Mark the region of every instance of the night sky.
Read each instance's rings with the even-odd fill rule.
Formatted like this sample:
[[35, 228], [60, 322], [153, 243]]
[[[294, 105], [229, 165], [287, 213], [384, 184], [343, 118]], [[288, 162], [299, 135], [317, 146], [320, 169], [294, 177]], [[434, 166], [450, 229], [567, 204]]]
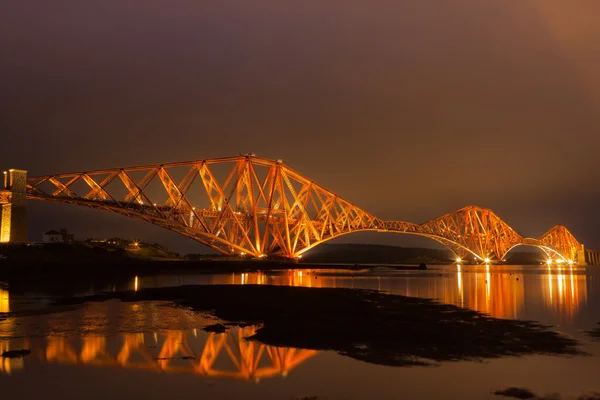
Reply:
[[[150, 0], [4, 0], [0, 6], [0, 168], [23, 168], [35, 175], [228, 156], [251, 152], [263, 157], [283, 159], [286, 164], [380, 218], [422, 222], [470, 204], [491, 208], [522, 235], [537, 237], [555, 224], [565, 224], [586, 247], [600, 249], [598, 202], [600, 198], [600, 2], [596, 0], [565, 1], [447, 0], [244, 1]], [[190, 241], [147, 224], [75, 206], [30, 202], [30, 240], [40, 240], [42, 231], [67, 227], [79, 238], [107, 235], [162, 241], [183, 252], [201, 248]], [[401, 245], [407, 242], [398, 235], [377, 235], [366, 238]]]

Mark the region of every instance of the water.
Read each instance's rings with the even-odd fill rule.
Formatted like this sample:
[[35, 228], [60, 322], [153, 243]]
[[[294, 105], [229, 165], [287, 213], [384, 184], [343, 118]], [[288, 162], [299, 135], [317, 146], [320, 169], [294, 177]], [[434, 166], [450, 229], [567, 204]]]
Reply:
[[600, 320], [600, 272], [591, 267], [548, 266], [440, 266], [427, 271], [401, 271], [385, 268], [364, 271], [302, 270], [207, 275], [139, 276], [126, 281], [74, 290], [73, 296], [106, 291], [190, 284], [260, 284], [374, 289], [396, 294], [428, 298], [477, 310], [499, 318], [537, 320], [577, 339], [589, 356], [562, 357], [546, 356], [509, 357], [479, 362], [448, 362], [436, 367], [388, 367], [359, 361], [330, 352], [261, 345], [242, 339], [253, 333], [256, 327], [234, 328], [223, 334], [206, 333], [201, 328], [217, 322], [209, 316], [159, 302], [124, 303], [109, 301], [45, 312], [52, 297], [44, 293], [11, 293], [10, 288], [0, 289], [0, 312], [21, 312], [28, 315], [0, 320], [0, 352], [24, 348], [31, 349], [31, 354], [22, 359], [0, 359], [0, 379], [2, 392], [29, 398], [47, 397], [104, 399], [108, 397], [165, 398], [199, 398], [293, 399], [309, 396], [331, 399], [396, 398], [425, 399], [439, 398], [498, 399], [492, 392], [509, 386], [526, 387], [541, 395], [557, 393], [568, 399], [600, 389], [596, 368], [600, 365], [600, 343], [593, 340], [584, 332], [594, 328]]

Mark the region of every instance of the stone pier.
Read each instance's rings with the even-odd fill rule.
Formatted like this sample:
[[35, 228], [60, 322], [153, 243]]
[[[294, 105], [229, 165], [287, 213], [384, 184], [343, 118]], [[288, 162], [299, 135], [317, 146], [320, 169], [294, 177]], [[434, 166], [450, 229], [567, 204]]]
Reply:
[[586, 250], [586, 260], [589, 266], [590, 265], [600, 265], [600, 252], [598, 251], [590, 250]]
[[14, 169], [4, 171], [4, 188], [0, 192], [0, 243], [28, 243], [28, 238], [27, 208], [26, 191], [27, 171]]
[[580, 249], [577, 254], [577, 264], [581, 266], [590, 265], [600, 265], [600, 251], [585, 249], [582, 244]]

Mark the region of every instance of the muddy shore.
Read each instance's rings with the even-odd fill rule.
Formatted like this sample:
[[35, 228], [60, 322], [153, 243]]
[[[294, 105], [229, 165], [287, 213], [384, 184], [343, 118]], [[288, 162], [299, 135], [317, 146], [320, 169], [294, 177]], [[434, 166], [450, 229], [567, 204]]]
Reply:
[[[0, 282], [8, 283], [15, 290], [21, 287], [35, 288], [38, 284], [46, 288], [50, 282], [61, 286], [70, 287], [74, 285], [94, 283], [94, 284], [111, 283], [125, 279], [130, 279], [134, 276], [170, 275], [175, 274], [181, 275], [200, 274], [233, 273], [282, 270], [297, 269], [311, 269], [315, 270], [330, 269], [336, 269], [342, 271], [360, 271], [373, 268], [377, 266], [372, 264], [351, 264], [337, 263], [333, 264], [319, 263], [297, 263], [273, 261], [190, 261], [168, 260], [158, 261], [157, 260], [124, 260], [89, 262], [40, 262], [14, 263], [0, 262]], [[396, 270], [420, 270], [420, 267], [411, 265], [385, 265]]]
[[380, 293], [375, 291], [347, 289], [323, 289], [253, 285], [208, 285], [145, 289], [137, 292], [130, 291], [75, 298], [64, 298], [56, 304], [63, 306], [78, 306], [86, 302], [116, 299], [126, 302], [151, 301], [172, 301], [175, 306], [188, 307], [195, 311], [211, 313], [226, 325], [261, 325], [256, 335], [250, 338], [269, 345], [335, 351], [343, 355], [377, 364], [399, 366], [432, 365], [443, 361], [477, 360], [507, 356], [518, 356], [534, 354], [566, 355], [571, 356], [580, 354], [577, 341], [535, 322], [495, 319], [474, 311], [421, 299]]

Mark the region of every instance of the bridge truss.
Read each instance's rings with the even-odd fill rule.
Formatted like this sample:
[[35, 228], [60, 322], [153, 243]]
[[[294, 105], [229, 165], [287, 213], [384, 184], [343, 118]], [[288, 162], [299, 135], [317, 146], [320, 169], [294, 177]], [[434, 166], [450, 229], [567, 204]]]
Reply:
[[277, 256], [288, 258], [299, 258], [306, 251], [330, 239], [357, 231], [381, 231], [421, 235], [440, 242], [461, 258], [472, 256], [481, 261], [501, 260], [515, 246], [524, 245], [537, 246], [548, 254], [566, 261], [574, 261], [581, 245], [564, 226], [555, 226], [539, 239], [523, 238], [489, 209], [473, 206], [466, 207], [419, 225], [401, 221], [384, 221], [345, 200], [285, 165], [281, 160], [271, 160], [249, 155], [234, 157], [51, 175], [27, 178], [27, 198], [75, 204], [113, 212], [152, 223], [196, 240], [225, 254], [255, 257]]

